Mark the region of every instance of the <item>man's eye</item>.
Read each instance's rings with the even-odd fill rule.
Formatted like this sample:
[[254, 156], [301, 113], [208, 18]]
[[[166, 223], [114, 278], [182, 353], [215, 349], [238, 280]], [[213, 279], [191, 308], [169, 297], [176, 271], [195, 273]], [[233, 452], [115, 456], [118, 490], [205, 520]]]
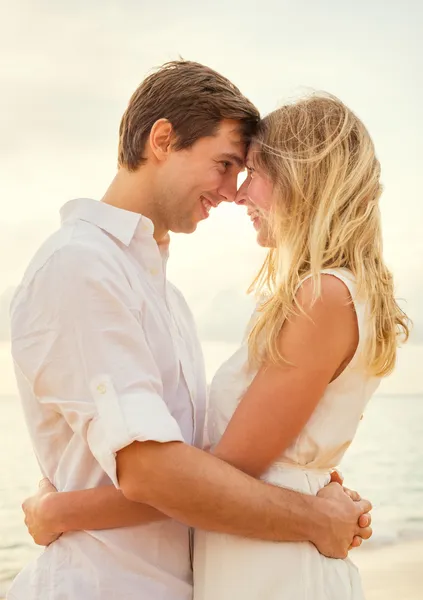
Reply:
[[231, 164], [231, 163], [227, 161], [222, 161], [221, 163], [224, 167], [226, 170]]

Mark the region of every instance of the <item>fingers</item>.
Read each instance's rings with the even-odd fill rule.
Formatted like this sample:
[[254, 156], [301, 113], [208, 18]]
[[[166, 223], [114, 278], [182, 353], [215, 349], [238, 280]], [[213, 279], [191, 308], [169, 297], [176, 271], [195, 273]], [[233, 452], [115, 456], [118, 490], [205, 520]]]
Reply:
[[357, 536], [362, 538], [364, 540], [369, 540], [373, 533], [373, 531], [371, 527], [367, 527], [365, 528], [361, 528], [358, 533], [357, 531]]
[[366, 514], [361, 515], [358, 521], [358, 525], [363, 528], [368, 527], [371, 525], [372, 519], [371, 514], [368, 513]]
[[358, 510], [360, 514], [368, 513], [373, 509], [372, 505], [370, 501], [365, 499], [361, 499], [356, 503]]
[[[371, 526], [372, 518], [369, 513], [372, 508], [372, 503], [364, 498], [356, 503], [358, 509], [360, 514], [358, 520], [358, 525], [359, 529], [356, 533], [356, 537], [362, 540], [369, 540], [373, 533]], [[353, 543], [353, 547], [357, 547]]]
[[352, 543], [350, 547], [350, 549], [352, 549], [360, 547], [362, 543], [362, 538], [358, 536], [354, 536]]
[[361, 500], [361, 496], [355, 491], [344, 487], [344, 492], [355, 502], [357, 502]]
[[371, 516], [369, 513], [372, 508], [372, 504], [367, 500], [363, 499], [356, 503], [359, 511], [361, 513], [358, 520], [358, 525], [359, 529], [355, 534], [365, 540], [369, 539], [372, 535], [373, 532], [371, 526]]
[[337, 470], [335, 470], [331, 472], [331, 482], [333, 483], [337, 483], [341, 485], [343, 484], [344, 478], [341, 472]]

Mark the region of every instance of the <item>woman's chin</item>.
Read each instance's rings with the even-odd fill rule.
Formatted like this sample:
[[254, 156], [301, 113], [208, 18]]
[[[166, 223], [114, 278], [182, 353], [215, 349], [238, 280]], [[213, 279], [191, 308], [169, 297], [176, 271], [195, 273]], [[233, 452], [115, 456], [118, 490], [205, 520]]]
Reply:
[[258, 245], [264, 248], [273, 248], [277, 246], [267, 233], [259, 230], [257, 233], [257, 237], [256, 238]]
[[258, 233], [257, 238], [257, 243], [259, 246], [264, 248], [268, 247], [268, 246], [265, 239], [261, 238], [261, 237]]

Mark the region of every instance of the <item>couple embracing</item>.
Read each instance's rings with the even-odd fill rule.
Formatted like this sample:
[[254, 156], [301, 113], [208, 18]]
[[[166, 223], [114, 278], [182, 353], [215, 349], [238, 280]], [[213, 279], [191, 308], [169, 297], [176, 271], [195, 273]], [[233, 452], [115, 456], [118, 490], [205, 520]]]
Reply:
[[[408, 320], [395, 301], [392, 277], [383, 260], [379, 203], [381, 192], [379, 164], [367, 129], [349, 108], [330, 94], [314, 95], [283, 106], [261, 119], [255, 106], [226, 78], [199, 63], [180, 61], [167, 64], [146, 78], [130, 99], [119, 129], [118, 171], [101, 201], [85, 198], [69, 201], [61, 210], [61, 227], [42, 246], [27, 268], [11, 306], [12, 351], [22, 405], [38, 461], [44, 477], [38, 492], [23, 503], [27, 525], [35, 541], [47, 549], [17, 576], [8, 594], [8, 600], [300, 600], [362, 600], [360, 577], [347, 553], [371, 535], [370, 502], [343, 487], [334, 471], [354, 437], [366, 405], [382, 379], [393, 370], [399, 340], [408, 336]], [[191, 313], [181, 293], [166, 278], [170, 233], [190, 233], [222, 202], [235, 202], [250, 215], [258, 243], [269, 251], [252, 287], [258, 302], [241, 347], [219, 369], [212, 381], [207, 404], [202, 352]], [[246, 167], [248, 176], [238, 190], [238, 174]]]

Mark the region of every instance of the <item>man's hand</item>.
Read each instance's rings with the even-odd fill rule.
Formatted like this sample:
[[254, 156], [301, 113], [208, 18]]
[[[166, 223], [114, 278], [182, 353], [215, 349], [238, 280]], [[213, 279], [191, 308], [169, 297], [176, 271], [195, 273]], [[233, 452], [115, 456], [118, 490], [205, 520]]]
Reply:
[[340, 484], [332, 482], [320, 491], [317, 496], [324, 501], [325, 526], [320, 531], [313, 542], [321, 553], [331, 558], [346, 558], [351, 547], [358, 547], [363, 539], [369, 539], [373, 533], [370, 525], [371, 521], [369, 513], [372, 508], [371, 502], [362, 499], [354, 501], [350, 494], [346, 493]]
[[46, 511], [42, 509], [46, 499], [50, 494], [57, 492], [56, 488], [50, 483], [48, 479], [44, 479], [40, 481], [38, 492], [23, 502], [22, 506], [25, 516], [25, 524], [34, 541], [38, 545], [45, 546], [49, 545], [60, 537], [61, 533], [54, 533], [49, 530], [46, 520]]
[[[331, 481], [340, 484], [343, 488], [344, 492], [354, 501], [357, 502], [362, 499], [359, 493], [343, 486], [344, 481], [344, 477], [340, 471], [335, 469], [335, 470], [331, 472]], [[371, 516], [368, 512], [360, 516], [358, 523], [360, 527], [366, 529], [370, 527], [371, 523]], [[355, 536], [350, 547], [350, 549], [358, 547], [362, 544], [363, 538], [359, 532], [357, 536]], [[370, 532], [370, 536], [373, 534]]]

